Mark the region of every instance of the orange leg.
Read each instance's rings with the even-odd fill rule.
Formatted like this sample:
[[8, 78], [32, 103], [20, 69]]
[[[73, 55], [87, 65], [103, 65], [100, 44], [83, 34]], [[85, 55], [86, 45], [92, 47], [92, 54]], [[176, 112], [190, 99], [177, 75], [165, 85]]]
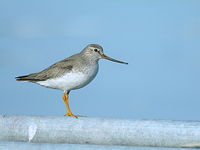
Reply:
[[67, 114], [63, 115], [65, 116], [69, 116], [76, 117], [76, 118], [80, 116], [76, 115], [73, 115], [69, 107], [68, 96], [70, 91], [68, 91], [66, 95], [64, 92], [62, 99], [63, 98], [64, 101], [66, 105], [67, 109]]

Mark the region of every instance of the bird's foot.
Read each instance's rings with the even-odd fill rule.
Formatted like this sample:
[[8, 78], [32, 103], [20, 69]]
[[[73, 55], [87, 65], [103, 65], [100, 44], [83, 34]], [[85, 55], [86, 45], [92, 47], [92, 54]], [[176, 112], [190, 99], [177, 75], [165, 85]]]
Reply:
[[80, 117], [84, 117], [86, 116], [74, 115], [72, 113], [68, 113], [63, 116], [66, 116], [75, 117], [76, 118]]

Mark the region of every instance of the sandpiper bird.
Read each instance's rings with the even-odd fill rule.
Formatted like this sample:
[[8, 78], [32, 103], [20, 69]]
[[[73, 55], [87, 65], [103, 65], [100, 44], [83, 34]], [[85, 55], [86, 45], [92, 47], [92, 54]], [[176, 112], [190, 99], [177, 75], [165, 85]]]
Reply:
[[69, 107], [68, 98], [69, 92], [72, 90], [78, 89], [83, 87], [90, 83], [94, 78], [96, 75], [98, 71], [98, 60], [102, 58], [110, 60], [116, 62], [125, 64], [129, 64], [128, 63], [116, 60], [107, 56], [103, 53], [103, 49], [100, 45], [96, 44], [90, 44], [85, 47], [81, 52], [73, 55], [52, 65], [40, 72], [32, 73], [28, 75], [25, 75], [16, 77], [17, 82], [18, 81], [27, 81], [31, 82], [36, 83], [47, 88], [59, 89], [60, 90], [64, 91], [64, 93], [62, 97], [66, 105], [67, 109], [67, 114], [64, 116], [72, 116], [77, 118], [80, 115], [73, 115]]

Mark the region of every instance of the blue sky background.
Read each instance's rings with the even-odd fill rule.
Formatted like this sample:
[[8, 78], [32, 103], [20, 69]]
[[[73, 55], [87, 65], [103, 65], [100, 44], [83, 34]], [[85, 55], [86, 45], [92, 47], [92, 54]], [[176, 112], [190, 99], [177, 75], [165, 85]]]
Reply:
[[114, 1], [110, 0], [106, 1], [54, 1], [50, 0], [36, 1], [34, 0], [30, 1], [22, 0], [18, 1], [6, 0], [0, 0], [0, 13], [0, 114], [46, 115], [63, 116], [66, 112], [66, 107], [62, 99], [63, 92], [58, 90], [48, 89], [32, 83], [20, 82], [16, 82], [14, 77], [40, 71], [54, 63], [82, 50], [87, 45], [93, 43], [100, 44], [104, 49], [104, 53], [109, 56], [129, 63], [129, 65], [125, 65], [103, 60], [99, 61], [100, 67], [99, 72], [95, 79], [88, 85], [81, 89], [71, 91], [69, 98], [71, 111], [75, 114], [91, 117], [123, 118], [156, 119], [200, 120], [200, 5], [200, 1], [196, 0], [190, 1], [183, 0], [165, 1], [149, 1], [143, 0], [132, 1], [122, 0]]

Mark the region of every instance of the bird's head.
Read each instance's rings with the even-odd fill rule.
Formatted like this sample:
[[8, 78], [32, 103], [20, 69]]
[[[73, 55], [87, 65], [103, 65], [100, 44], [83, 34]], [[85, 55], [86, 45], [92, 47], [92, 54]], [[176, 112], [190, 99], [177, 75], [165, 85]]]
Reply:
[[111, 58], [107, 56], [103, 53], [103, 49], [100, 45], [96, 44], [90, 44], [86, 46], [81, 53], [82, 53], [90, 58], [90, 59], [97, 60], [101, 59], [101, 58], [116, 62], [125, 64], [129, 64], [125, 62], [124, 62]]

